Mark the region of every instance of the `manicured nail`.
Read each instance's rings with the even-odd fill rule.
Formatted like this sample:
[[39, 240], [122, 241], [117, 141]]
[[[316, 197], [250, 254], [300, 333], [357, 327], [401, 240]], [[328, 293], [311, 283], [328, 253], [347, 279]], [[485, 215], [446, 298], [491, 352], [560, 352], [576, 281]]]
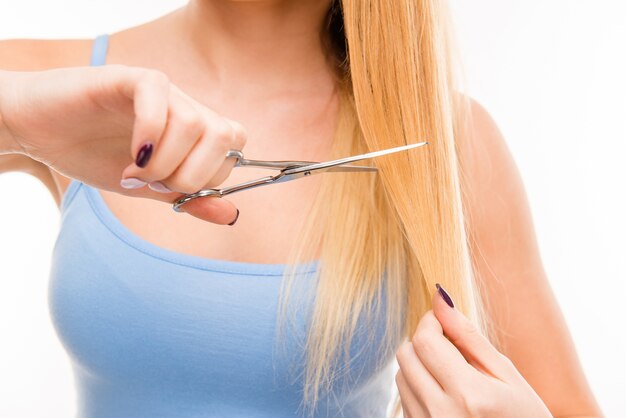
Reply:
[[171, 190], [165, 186], [165, 185], [158, 181], [148, 183], [148, 187], [152, 190], [162, 193], [167, 193], [171, 192]]
[[135, 163], [138, 167], [142, 168], [146, 166], [149, 161], [152, 154], [153, 148], [153, 142], [146, 142], [140, 149], [137, 155]]
[[230, 223], [227, 225], [231, 225], [231, 226], [235, 224], [238, 219], [239, 215], [239, 209], [237, 209], [237, 213], [235, 219]]
[[451, 298], [448, 294], [439, 283], [436, 283], [436, 287], [440, 295], [448, 305], [452, 308], [454, 307], [454, 304]]
[[147, 183], [137, 178], [132, 177], [130, 178], [121, 179], [120, 184], [121, 187], [128, 189], [133, 189], [142, 187], [147, 184]]

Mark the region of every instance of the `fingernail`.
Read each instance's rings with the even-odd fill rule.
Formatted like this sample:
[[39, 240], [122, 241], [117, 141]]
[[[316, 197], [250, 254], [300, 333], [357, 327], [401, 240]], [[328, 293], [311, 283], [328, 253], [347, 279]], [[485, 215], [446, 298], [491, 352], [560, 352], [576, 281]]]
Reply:
[[152, 154], [153, 148], [153, 142], [146, 142], [140, 149], [137, 154], [135, 163], [138, 167], [142, 168], [146, 166], [149, 161]]
[[235, 218], [232, 222], [227, 225], [230, 225], [231, 226], [235, 224], [238, 219], [240, 211], [238, 210], [240, 209], [237, 209], [237, 213]]
[[448, 305], [452, 308], [454, 307], [454, 304], [451, 298], [448, 294], [439, 283], [436, 283], [436, 287], [440, 295]]
[[148, 187], [152, 190], [162, 193], [168, 193], [172, 191], [168, 188], [162, 183], [158, 181], [148, 183]]
[[130, 178], [121, 179], [120, 184], [121, 187], [128, 189], [132, 189], [139, 188], [147, 184], [147, 183], [137, 178], [132, 177]]

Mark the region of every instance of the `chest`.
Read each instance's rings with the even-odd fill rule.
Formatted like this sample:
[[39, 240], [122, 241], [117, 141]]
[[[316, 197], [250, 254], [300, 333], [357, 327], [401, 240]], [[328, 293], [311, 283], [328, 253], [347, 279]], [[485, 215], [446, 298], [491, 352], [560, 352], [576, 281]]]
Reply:
[[[139, 199], [99, 189], [99, 194], [114, 216], [132, 233], [158, 246], [177, 252], [208, 258], [247, 262], [285, 264], [290, 251], [295, 244], [319, 188], [322, 177], [335, 174], [326, 173], [299, 179], [295, 181], [265, 186], [234, 193], [225, 197], [239, 209], [240, 214], [236, 224], [232, 226], [218, 225], [207, 222], [186, 214], [177, 213], [166, 203], [149, 199]], [[318, 111], [317, 120], [310, 120], [310, 116], [303, 115], [302, 103], [294, 110], [280, 108], [267, 110], [265, 124], [261, 119], [264, 111], [248, 109], [240, 103], [221, 103], [220, 113], [243, 124], [247, 131], [248, 139], [243, 151], [246, 158], [264, 160], [292, 160], [323, 161], [329, 158], [334, 129], [332, 112]], [[276, 170], [245, 167], [235, 167], [220, 188], [271, 175], [277, 174]], [[58, 187], [62, 193], [70, 181], [66, 178], [53, 171]]]
[[[247, 404], [258, 404], [268, 408], [268, 416], [294, 416], [301, 396], [303, 369], [303, 347], [311, 304], [304, 293], [315, 284], [315, 265], [309, 265], [296, 280], [284, 340], [285, 345], [276, 344], [277, 308], [282, 271], [280, 266], [234, 263], [179, 255], [152, 247], [130, 235], [113, 220], [97, 198], [98, 190], [74, 182], [63, 213], [62, 226], [54, 248], [49, 290], [51, 315], [55, 328], [73, 363], [83, 416], [95, 415], [88, 408], [106, 408], [110, 416], [166, 416], [179, 416], [181, 406], [198, 417], [210, 411], [217, 416], [234, 416], [233, 408], [240, 409]], [[337, 392], [331, 396], [332, 405], [323, 405], [321, 411], [338, 407], [351, 416], [383, 416], [391, 375], [374, 369], [380, 346], [368, 340], [368, 331], [375, 329], [380, 342], [386, 319], [383, 315], [360, 325], [350, 347], [350, 373], [337, 380]], [[386, 363], [393, 366], [391, 353], [386, 353]]]

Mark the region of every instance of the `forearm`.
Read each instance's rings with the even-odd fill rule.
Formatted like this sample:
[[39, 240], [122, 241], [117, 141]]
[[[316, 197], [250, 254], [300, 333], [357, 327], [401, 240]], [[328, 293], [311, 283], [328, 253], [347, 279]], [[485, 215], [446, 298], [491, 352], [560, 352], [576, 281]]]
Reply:
[[6, 106], [6, 100], [2, 99], [7, 97], [9, 93], [10, 84], [10, 72], [0, 70], [0, 155], [18, 153], [22, 153], [23, 150], [10, 131], [5, 123], [3, 116], [4, 110], [2, 105]]

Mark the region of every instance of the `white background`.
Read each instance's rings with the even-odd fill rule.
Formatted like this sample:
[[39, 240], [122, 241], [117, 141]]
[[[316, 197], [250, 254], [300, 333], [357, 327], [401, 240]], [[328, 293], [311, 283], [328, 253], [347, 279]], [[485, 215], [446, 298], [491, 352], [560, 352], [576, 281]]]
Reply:
[[[565, 315], [587, 376], [607, 417], [620, 417], [626, 407], [623, 379], [626, 370], [622, 355], [626, 350], [623, 321], [626, 316], [623, 295], [626, 290], [625, 200], [626, 106], [626, 6], [616, 0], [477, 0], [470, 2], [451, 0], [469, 83], [466, 91], [485, 106], [501, 128], [522, 173], [532, 209], [545, 266], [559, 303]], [[58, 210], [46, 187], [24, 173], [8, 173], [0, 176], [0, 316], [0, 417], [72, 417], [75, 398], [69, 361], [51, 326], [46, 298], [50, 256], [59, 225]], [[84, 1], [5, 0], [0, 5], [0, 38], [92, 38], [101, 33], [117, 31], [150, 20], [186, 3], [182, 0]]]

